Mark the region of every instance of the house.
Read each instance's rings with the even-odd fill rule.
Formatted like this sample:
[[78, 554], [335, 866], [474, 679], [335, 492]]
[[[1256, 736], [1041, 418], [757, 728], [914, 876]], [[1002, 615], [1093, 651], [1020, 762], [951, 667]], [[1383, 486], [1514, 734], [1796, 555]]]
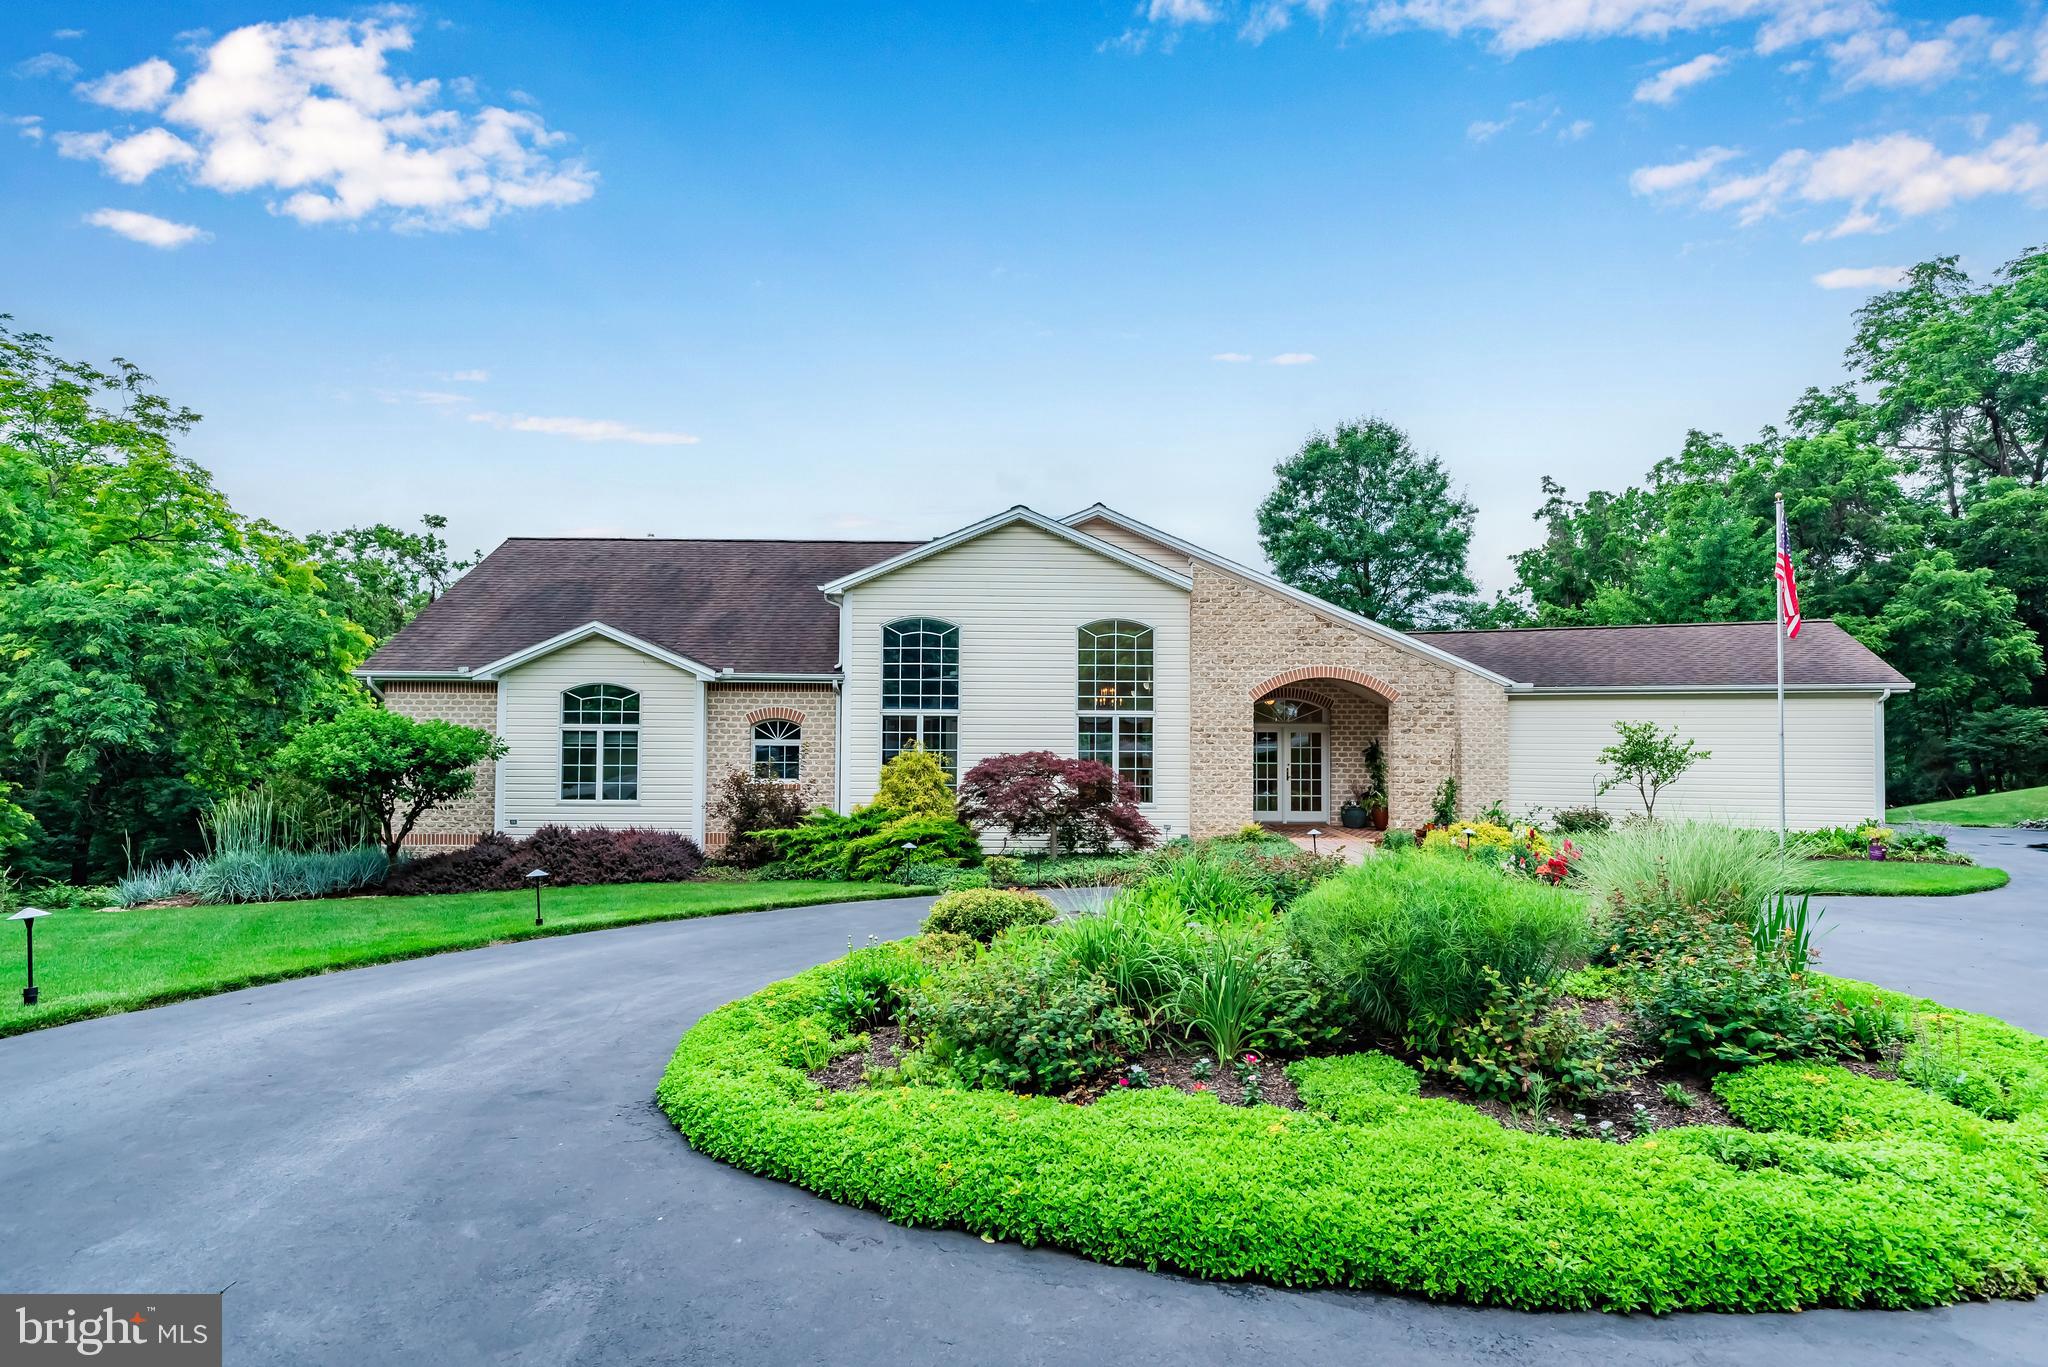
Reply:
[[[1467, 813], [1501, 801], [1517, 812], [1594, 803], [1629, 811], [1633, 794], [1597, 795], [1597, 756], [1619, 718], [1673, 724], [1712, 753], [1664, 796], [1659, 809], [1764, 825], [1776, 822], [1774, 623], [1403, 634], [1099, 505], [1058, 520], [1020, 506], [928, 542], [516, 538], [505, 542], [372, 656], [359, 673], [394, 711], [488, 727], [510, 747], [465, 802], [432, 813], [413, 837], [415, 847], [461, 846], [492, 830], [521, 834], [546, 824], [662, 827], [718, 844], [724, 834], [706, 813], [713, 786], [735, 768], [797, 784], [807, 804], [846, 809], [872, 799], [882, 762], [913, 741], [939, 753], [960, 773], [988, 755], [1039, 749], [1106, 760], [1134, 783], [1147, 816], [1166, 833], [1218, 834], [1248, 823], [1325, 823], [1366, 784], [1365, 747], [1383, 746], [1393, 824], [1420, 825], [1442, 780], [1455, 775]], [[1883, 812], [1883, 700], [1912, 684], [1830, 622], [1812, 620], [1786, 651], [1791, 822], [1799, 827], [1860, 822]]]

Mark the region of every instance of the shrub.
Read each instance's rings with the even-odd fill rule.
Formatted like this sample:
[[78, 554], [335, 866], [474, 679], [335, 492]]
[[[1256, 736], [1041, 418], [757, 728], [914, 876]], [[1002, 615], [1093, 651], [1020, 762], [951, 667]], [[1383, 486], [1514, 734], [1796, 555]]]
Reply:
[[913, 861], [929, 864], [946, 863], [959, 867], [977, 863], [981, 857], [980, 846], [972, 830], [955, 818], [909, 815], [887, 823], [879, 831], [847, 841], [844, 853], [844, 876], [863, 881], [894, 881], [900, 868]]
[[956, 799], [944, 764], [938, 756], [914, 743], [893, 756], [882, 766], [875, 798], [868, 806], [897, 814], [946, 820], [956, 817]]
[[1832, 1057], [1840, 1052], [1832, 1012], [1819, 988], [1790, 965], [1782, 952], [1759, 953], [1746, 928], [1704, 915], [1697, 921], [1688, 945], [1651, 966], [1647, 988], [1639, 994], [1644, 1028], [1669, 1063], [1712, 1071], [1795, 1057]]
[[928, 933], [948, 933], [965, 935], [982, 943], [989, 943], [1002, 931], [1018, 926], [1050, 924], [1057, 917], [1057, 908], [1043, 896], [1031, 892], [978, 888], [945, 893], [934, 902], [921, 928]]
[[1059, 1093], [1107, 1070], [1142, 1045], [1142, 1030], [1101, 981], [1079, 976], [1047, 943], [1006, 941], [1002, 952], [990, 952], [939, 971], [913, 991], [905, 1012], [906, 1030], [921, 1043], [930, 1059], [969, 1086]]
[[757, 833], [774, 850], [777, 863], [788, 877], [900, 880], [899, 870], [911, 865], [959, 867], [978, 863], [982, 853], [972, 831], [956, 819], [905, 814], [869, 805], [848, 816], [817, 808], [797, 827]]
[[384, 891], [397, 896], [526, 888], [526, 875], [536, 867], [548, 870], [550, 886], [686, 881], [699, 875], [705, 860], [696, 842], [675, 833], [642, 829], [572, 828], [553, 825], [541, 827], [524, 840], [493, 832], [467, 848], [400, 862], [385, 883]]
[[1327, 1025], [1328, 1013], [1307, 968], [1280, 936], [1257, 923], [1208, 929], [1194, 936], [1167, 1011], [1168, 1020], [1188, 1036], [1205, 1042], [1219, 1061], [1237, 1059], [1252, 1047], [1294, 1050], [1332, 1038], [1336, 1032]]
[[1286, 915], [1288, 934], [1319, 975], [1349, 999], [1362, 1023], [1389, 1036], [1406, 1036], [1421, 1052], [1440, 1053], [1454, 1027], [1473, 1019], [1492, 994], [1489, 966], [1506, 981], [1547, 984], [1583, 958], [1591, 932], [1579, 899], [1541, 883], [1512, 879], [1471, 860], [1395, 856], [1374, 859], [1312, 889]]
[[1556, 810], [1552, 822], [1553, 828], [1562, 835], [1593, 834], [1607, 831], [1613, 823], [1610, 814], [1593, 805]]
[[1398, 852], [1412, 850], [1416, 847], [1415, 837], [1411, 831], [1403, 830], [1389, 830], [1385, 835], [1383, 841], [1383, 850], [1390, 852]]
[[826, 1092], [804, 1078], [805, 1060], [835, 1046], [822, 1014], [824, 971], [816, 970], [710, 1012], [684, 1035], [659, 1086], [658, 1102], [699, 1152], [911, 1225], [954, 1228], [1020, 1246], [1052, 1245], [1099, 1261], [1295, 1287], [1346, 1286], [1529, 1309], [1788, 1311], [1827, 1305], [1900, 1307], [2034, 1293], [2048, 1277], [2048, 1235], [2037, 1200], [2048, 1157], [2023, 1137], [2040, 1132], [2048, 1091], [2048, 1042], [1980, 1017], [1963, 1020], [1971, 1066], [1990, 1060], [2030, 1081], [2013, 1089], [2024, 1118], [2018, 1127], [1984, 1121], [1908, 1086], [1805, 1063], [1739, 1071], [1716, 1084], [1751, 1130], [1709, 1126], [1673, 1129], [1623, 1144], [1585, 1142], [1507, 1129], [1468, 1105], [1418, 1097], [1415, 1071], [1377, 1052], [1297, 1061], [1286, 1068], [1308, 1114], [1234, 1108], [1167, 1088], [1119, 1089], [1086, 1107], [1030, 1096], [932, 1086]]
[[191, 879], [191, 893], [205, 904], [260, 902], [329, 897], [374, 888], [383, 882], [391, 866], [380, 846], [370, 845], [334, 852], [257, 849], [217, 855], [197, 863]]
[[1446, 1057], [1430, 1060], [1430, 1066], [1459, 1082], [1478, 1097], [1516, 1104], [1541, 1104], [1550, 1098], [1568, 1104], [1589, 1101], [1617, 1088], [1621, 1076], [1614, 1028], [1590, 1026], [1576, 1008], [1560, 1000], [1555, 989], [1525, 981], [1510, 987], [1489, 967], [1490, 997], [1475, 1019], [1450, 1031]]
[[1633, 899], [1665, 879], [1682, 902], [1698, 904], [1734, 893], [1753, 909], [1787, 888], [1792, 878], [1778, 850], [1775, 834], [1759, 830], [1692, 821], [1629, 824], [1587, 841], [1579, 869], [1585, 888], [1599, 904], [1611, 904], [1617, 895]]
[[1432, 825], [1447, 826], [1456, 820], [1460, 785], [1455, 775], [1446, 775], [1432, 799]]
[[800, 791], [795, 784], [754, 777], [737, 769], [727, 773], [707, 812], [725, 828], [728, 837], [716, 856], [719, 863], [740, 868], [757, 868], [776, 858], [775, 845], [761, 838], [759, 832], [793, 827], [803, 820], [804, 812]]
[[1000, 887], [1021, 887], [1025, 872], [1024, 860], [1007, 854], [987, 857], [983, 862], [989, 885]]
[[962, 781], [959, 798], [960, 817], [979, 827], [1002, 827], [1012, 839], [1045, 836], [1051, 855], [1064, 850], [1105, 851], [1118, 841], [1136, 850], [1151, 845], [1157, 834], [1138, 810], [1136, 788], [1110, 766], [1099, 761], [1063, 758], [1045, 750], [991, 757], [973, 766]]
[[963, 868], [955, 864], [919, 861], [913, 858], [898, 866], [894, 880], [908, 887], [932, 888], [942, 891], [995, 886], [985, 870]]
[[397, 860], [403, 842], [424, 813], [467, 794], [474, 788], [477, 764], [506, 754], [505, 743], [483, 730], [437, 719], [420, 720], [374, 707], [358, 707], [331, 721], [305, 727], [277, 754], [279, 769], [367, 815], [380, 832], [387, 858]]
[[12, 899], [22, 905], [34, 906], [47, 910], [100, 910], [123, 906], [124, 902], [116, 886], [81, 886], [53, 883], [23, 890]]

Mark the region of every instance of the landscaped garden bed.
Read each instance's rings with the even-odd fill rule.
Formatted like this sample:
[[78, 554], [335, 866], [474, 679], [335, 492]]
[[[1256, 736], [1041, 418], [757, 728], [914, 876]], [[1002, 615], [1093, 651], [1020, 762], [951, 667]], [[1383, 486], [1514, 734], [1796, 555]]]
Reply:
[[1905, 1306], [2034, 1293], [2048, 1274], [2048, 1043], [1998, 1022], [1811, 972], [1807, 925], [1742, 838], [1653, 828], [1597, 836], [1563, 888], [1454, 848], [1392, 853], [1276, 900], [1245, 882], [1213, 846], [1178, 850], [1102, 906], [1050, 923], [1025, 893], [997, 894], [903, 942], [872, 946], [714, 1011], [685, 1035], [658, 1090], [661, 1105], [702, 1152], [912, 1224], [949, 1226], [1137, 1265], [1288, 1284], [1386, 1288], [1480, 1304], [1634, 1310]]

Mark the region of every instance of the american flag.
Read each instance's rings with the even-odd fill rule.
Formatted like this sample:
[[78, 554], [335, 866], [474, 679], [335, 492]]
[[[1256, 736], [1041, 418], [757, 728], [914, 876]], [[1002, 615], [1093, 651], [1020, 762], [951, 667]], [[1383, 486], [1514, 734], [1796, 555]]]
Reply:
[[1780, 622], [1785, 626], [1787, 638], [1795, 638], [1800, 631], [1801, 619], [1795, 573], [1789, 554], [1789, 542], [1781, 510], [1778, 525], [1774, 576], [1776, 581]]

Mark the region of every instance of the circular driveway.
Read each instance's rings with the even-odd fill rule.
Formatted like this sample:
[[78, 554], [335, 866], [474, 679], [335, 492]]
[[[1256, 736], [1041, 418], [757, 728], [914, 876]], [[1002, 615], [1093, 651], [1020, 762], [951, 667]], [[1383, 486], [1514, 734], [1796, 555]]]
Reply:
[[[734, 915], [538, 940], [287, 983], [0, 1040], [0, 1289], [11, 1291], [225, 1291], [228, 1363], [442, 1364], [1283, 1362], [1752, 1363], [1794, 1360], [1979, 1364], [2041, 1361], [2048, 1309], [2034, 1302], [1972, 1305], [1925, 1312], [1647, 1318], [1477, 1310], [1376, 1295], [1201, 1283], [938, 1231], [905, 1229], [701, 1158], [680, 1140], [650, 1098], [679, 1032], [705, 1010], [844, 951], [847, 940], [911, 932], [925, 904], [915, 900]], [[2044, 1029], [2039, 955], [2040, 884], [2022, 884], [2015, 852], [2013, 887], [1914, 910], [1839, 901], [1830, 915], [1845, 971], [1934, 992], [1951, 1001]]]

